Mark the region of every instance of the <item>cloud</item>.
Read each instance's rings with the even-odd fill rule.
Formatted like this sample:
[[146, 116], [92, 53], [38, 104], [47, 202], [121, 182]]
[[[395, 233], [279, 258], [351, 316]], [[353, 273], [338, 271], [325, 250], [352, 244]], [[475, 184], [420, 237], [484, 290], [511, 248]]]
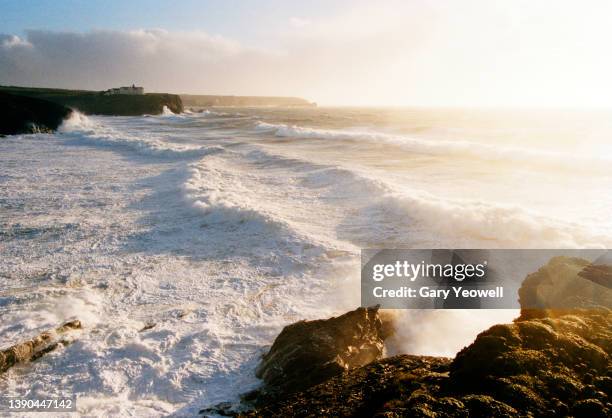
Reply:
[[582, 7], [572, 2], [533, 2], [519, 1], [501, 4], [483, 0], [467, 0], [459, 5], [455, 2], [400, 2], [352, 3], [350, 8], [310, 21], [300, 17], [291, 18], [288, 24], [270, 27], [265, 44], [252, 45], [201, 31], [175, 32], [156, 30], [68, 32], [28, 31], [24, 38], [0, 34], [0, 84], [30, 85], [103, 90], [113, 86], [137, 83], [147, 90], [181, 93], [301, 96], [319, 103], [449, 105], [612, 105], [612, 87], [609, 81], [612, 59], [604, 53], [612, 31], [606, 20], [610, 7], [604, 2]]
[[2, 48], [8, 50], [13, 48], [26, 47], [30, 47], [32, 46], [28, 41], [24, 40], [17, 36], [13, 35], [0, 34], [0, 44]]
[[[185, 32], [171, 32], [163, 30], [60, 32], [34, 30], [26, 32], [25, 39], [9, 35], [0, 35], [0, 84], [45, 86], [102, 90], [113, 86], [137, 83], [149, 91], [161, 91], [224, 94], [265, 95], [299, 95], [311, 98], [326, 91], [334, 91], [335, 95], [348, 93], [368, 79], [367, 75], [386, 63], [391, 48], [398, 48], [397, 43], [377, 36], [360, 37], [353, 34], [348, 38], [325, 36], [318, 29], [306, 33], [293, 33], [273, 49], [247, 47], [233, 40], [199, 31]], [[364, 48], [373, 49], [377, 49], [364, 56]]]
[[246, 49], [236, 42], [202, 32], [170, 32], [162, 30], [140, 30], [127, 32], [113, 31], [95, 31], [84, 33], [38, 31], [28, 31], [25, 39], [7, 35], [0, 36], [0, 84], [45, 85], [59, 87], [75, 87], [97, 89], [104, 89], [114, 85], [132, 83], [144, 84], [149, 90], [160, 89], [178, 91], [188, 91], [197, 88], [214, 89], [215, 83], [223, 87], [228, 82], [220, 83], [227, 73], [223, 66], [242, 60], [249, 60], [251, 55], [261, 53]]
[[383, 100], [389, 89], [381, 83], [385, 72], [394, 67], [397, 57], [411, 54], [415, 47], [413, 34], [423, 26], [414, 22], [408, 31], [401, 13], [396, 12], [401, 2], [390, 8], [356, 5], [341, 13], [312, 21], [296, 16], [289, 20], [290, 27], [277, 27], [272, 35], [273, 41], [259, 48], [220, 36], [214, 36], [202, 31], [174, 32], [163, 30], [145, 30], [123, 31], [98, 30], [83, 33], [34, 30], [27, 31], [24, 39], [5, 34], [0, 49], [0, 84], [28, 85], [101, 90], [114, 86], [134, 83], [144, 86], [147, 91], [163, 91], [181, 93], [299, 96], [324, 103], [354, 103]]
[[308, 26], [311, 22], [307, 19], [296, 17], [291, 17], [289, 20], [290, 24], [294, 27], [298, 28], [302, 28]]

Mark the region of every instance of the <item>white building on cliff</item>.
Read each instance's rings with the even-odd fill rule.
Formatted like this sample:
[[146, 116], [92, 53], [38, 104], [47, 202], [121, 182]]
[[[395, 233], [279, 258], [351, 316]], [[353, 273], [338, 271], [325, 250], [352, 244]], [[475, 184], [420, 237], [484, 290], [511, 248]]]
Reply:
[[144, 93], [144, 88], [142, 87], [138, 87], [133, 84], [132, 86], [122, 87], [116, 88], [112, 88], [104, 92], [105, 95], [143, 95]]

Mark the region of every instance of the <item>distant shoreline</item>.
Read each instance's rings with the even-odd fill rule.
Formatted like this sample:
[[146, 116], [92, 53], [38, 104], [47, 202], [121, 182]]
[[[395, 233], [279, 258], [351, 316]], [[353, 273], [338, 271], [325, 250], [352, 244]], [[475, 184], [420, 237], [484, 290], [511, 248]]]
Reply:
[[174, 113], [180, 113], [184, 110], [181, 99], [178, 95], [162, 93], [150, 93], [138, 95], [107, 95], [100, 91], [73, 90], [29, 87], [0, 86], [0, 91], [16, 96], [28, 97], [58, 104], [85, 114], [92, 114], [116, 116], [138, 116], [146, 114], [161, 114], [165, 106]]
[[316, 107], [317, 104], [298, 97], [264, 96], [244, 96], [222, 95], [197, 95], [181, 94], [180, 97], [185, 107], [200, 107], [204, 108], [211, 107]]

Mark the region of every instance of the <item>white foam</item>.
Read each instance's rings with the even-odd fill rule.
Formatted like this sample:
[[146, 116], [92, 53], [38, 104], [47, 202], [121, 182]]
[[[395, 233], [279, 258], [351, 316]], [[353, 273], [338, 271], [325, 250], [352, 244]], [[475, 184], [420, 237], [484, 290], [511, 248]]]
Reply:
[[183, 186], [187, 204], [197, 210], [209, 225], [233, 228], [240, 224], [240, 234], [236, 237], [244, 243], [251, 242], [245, 246], [252, 248], [260, 246], [282, 246], [295, 247], [291, 251], [300, 251], [306, 247], [310, 248], [309, 252], [323, 253], [324, 244], [318, 241], [318, 236], [291, 222], [275, 204], [276, 202], [264, 199], [262, 194], [266, 192], [255, 183], [258, 179], [251, 176], [250, 181], [229, 158], [211, 156], [197, 163], [191, 164], [188, 170], [188, 177]]
[[24, 309], [4, 313], [1, 329], [0, 347], [5, 347], [34, 336], [44, 331], [48, 331], [69, 320], [79, 319], [84, 329], [90, 330], [99, 324], [102, 320], [102, 314], [105, 301], [95, 290], [87, 288], [66, 289], [57, 287], [40, 287], [20, 290], [12, 293], [11, 299], [20, 303]]
[[[320, 199], [329, 197], [338, 212], [345, 202], [351, 212], [351, 230], [343, 232], [343, 238], [358, 246], [407, 246], [422, 245], [433, 248], [444, 246], [451, 248], [601, 248], [612, 245], [612, 238], [601, 231], [600, 226], [573, 222], [549, 216], [521, 206], [466, 198], [460, 199], [437, 195], [415, 187], [400, 187], [374, 175], [355, 168], [314, 164], [306, 160], [267, 153], [260, 150], [249, 154], [250, 158], [263, 165], [273, 173], [278, 168], [298, 172], [301, 185], [315, 191]], [[233, 185], [228, 189], [237, 191], [234, 199], [238, 202], [244, 202], [250, 191], [238, 191], [239, 185]], [[268, 217], [274, 219], [290, 219], [282, 206]], [[269, 205], [254, 198], [251, 202], [251, 209]], [[318, 230], [317, 234], [336, 230], [328, 225]], [[231, 166], [217, 164], [219, 170]]]
[[[610, 246], [612, 242], [581, 216], [571, 221], [553, 218], [527, 205], [506, 205], [478, 193], [478, 180], [462, 200], [444, 195], [455, 173], [444, 164], [420, 174], [390, 179], [396, 174], [371, 170], [345, 142], [327, 142], [346, 154], [342, 164], [324, 157], [318, 141], [261, 141], [262, 137], [236, 124], [227, 131], [198, 122], [195, 115], [160, 115], [147, 118], [89, 117], [76, 113], [62, 125], [61, 134], [27, 136], [0, 142], [0, 175], [7, 190], [0, 219], [5, 226], [0, 281], [7, 289], [22, 285], [25, 291], [12, 290], [2, 293], [0, 335], [7, 344], [76, 316], [87, 326], [74, 342], [27, 366], [27, 379], [17, 367], [11, 372], [7, 394], [57, 395], [63, 388], [79, 395], [79, 413], [95, 415], [193, 416], [202, 408], [221, 401], [230, 401], [259, 384], [253, 373], [259, 358], [284, 325], [302, 319], [325, 318], [356, 307], [359, 303], [359, 247], [480, 248]], [[398, 332], [387, 348], [390, 355], [397, 352], [452, 355], [489, 324], [510, 320], [515, 313], [433, 311], [400, 317]], [[338, 131], [305, 131], [299, 134], [325, 137]], [[279, 125], [260, 125], [257, 130], [277, 134]], [[284, 151], [297, 147], [296, 155], [310, 145], [312, 152], [295, 156]], [[346, 141], [363, 141], [347, 130]], [[296, 134], [289, 126], [280, 135]], [[606, 193], [602, 193], [601, 206], [607, 206]]]
[[519, 206], [513, 206], [466, 199], [450, 199], [433, 195], [417, 189], [410, 189], [401, 193], [393, 192], [379, 198], [375, 204], [365, 209], [365, 215], [374, 220], [393, 219], [397, 233], [412, 234], [412, 240], [420, 240], [428, 246], [445, 245], [452, 248], [604, 248], [612, 244], [612, 239], [598, 231], [597, 225], [591, 227], [550, 217]]
[[187, 145], [166, 141], [141, 131], [138, 136], [106, 126], [98, 119], [93, 119], [75, 111], [60, 126], [59, 131], [83, 144], [109, 147], [126, 148], [137, 152], [141, 154], [159, 157], [171, 157], [188, 158], [201, 157], [213, 153], [222, 152], [222, 148]]
[[612, 158], [604, 155], [588, 155], [572, 154], [550, 150], [466, 141], [462, 140], [443, 140], [402, 135], [396, 135], [372, 131], [344, 130], [311, 128], [292, 125], [258, 122], [255, 127], [256, 131], [273, 133], [276, 137], [284, 137], [348, 141], [367, 141], [398, 146], [407, 150], [425, 154], [468, 156], [488, 160], [499, 160], [520, 163], [532, 163], [542, 165], [560, 166], [574, 169], [578, 168], [602, 170], [608, 171], [612, 170]]
[[165, 116], [176, 116], [176, 114], [169, 109], [166, 105], [164, 105], [162, 111], [162, 115]]
[[162, 113], [159, 115], [150, 115], [150, 120], [162, 120], [166, 122], [171, 121], [176, 122], [180, 122], [187, 121], [196, 116], [198, 116], [188, 111], [183, 112], [178, 114], [169, 109], [165, 104], [162, 109]]

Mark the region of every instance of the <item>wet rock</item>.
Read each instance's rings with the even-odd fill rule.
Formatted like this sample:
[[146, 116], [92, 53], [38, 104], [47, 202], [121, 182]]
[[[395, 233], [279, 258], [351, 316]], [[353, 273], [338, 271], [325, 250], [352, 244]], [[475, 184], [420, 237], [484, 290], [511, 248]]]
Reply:
[[151, 329], [155, 327], [156, 325], [156, 323], [154, 322], [147, 322], [139, 331], [139, 332], [143, 332]]
[[469, 417], [487, 418], [490, 417], [507, 417], [509, 418], [519, 416], [518, 411], [512, 407], [489, 396], [483, 395], [468, 395], [462, 398], [469, 413]]
[[[0, 133], [7, 133], [11, 134], [19, 132], [7, 132], [3, 129], [5, 120], [10, 128], [15, 126], [11, 118], [16, 115], [21, 120], [32, 122], [39, 126], [43, 125], [51, 129], [55, 129], [66, 115], [58, 120], [53, 117], [57, 114], [54, 108], [67, 109], [74, 109], [86, 114], [92, 114], [122, 116], [136, 116], [148, 114], [162, 114], [164, 107], [177, 114], [183, 112], [183, 104], [179, 95], [160, 93], [149, 93], [142, 95], [106, 95], [101, 92], [93, 91], [22, 87], [6, 86], [0, 86], [0, 106], [8, 102], [9, 117], [3, 118], [0, 113]], [[3, 95], [12, 96], [9, 100], [4, 99]], [[35, 101], [44, 103], [44, 105], [35, 105]], [[22, 103], [27, 103], [23, 107]], [[18, 127], [22, 126], [21, 122]]]
[[545, 415], [546, 411], [555, 410], [554, 399], [570, 405], [586, 396], [605, 396], [605, 401], [609, 401], [606, 394], [587, 382], [593, 379], [593, 375], [605, 376], [610, 365], [610, 354], [612, 347], [612, 311], [593, 311], [575, 315], [519, 321], [513, 324], [495, 326], [480, 334], [472, 344], [457, 354], [451, 366], [451, 381], [465, 392], [480, 392], [505, 402], [526, 413]]
[[199, 411], [199, 415], [204, 417], [215, 416], [236, 416], [237, 413], [233, 410], [233, 404], [229, 402], [222, 402], [214, 406], [203, 409]]
[[547, 264], [534, 273], [527, 276], [519, 290], [519, 301], [522, 306], [520, 320], [545, 317], [550, 317], [569, 314], [582, 309], [612, 308], [612, 266], [605, 264], [598, 264], [579, 258], [561, 256], [552, 258]]
[[587, 400], [578, 401], [572, 409], [572, 415], [576, 418], [605, 418], [610, 416], [610, 411], [601, 401], [594, 399], [585, 399]]
[[612, 290], [612, 266], [608, 265], [589, 265], [584, 268], [578, 275], [583, 278], [605, 287]]
[[[538, 305], [540, 309], [522, 309], [520, 317], [512, 324], [496, 325], [480, 334], [472, 344], [459, 352], [450, 367], [452, 382], [464, 392], [482, 393], [507, 403], [522, 413], [541, 416], [570, 413], [568, 409], [588, 398], [591, 402], [578, 408], [597, 410], [599, 401], [603, 407], [610, 401], [609, 373], [611, 369], [612, 337], [612, 311], [606, 307], [610, 302], [609, 288], [600, 284], [602, 267], [577, 258], [556, 257], [536, 272], [528, 276], [519, 291], [522, 306], [532, 307]], [[599, 276], [597, 280], [587, 279], [594, 274]], [[567, 309], [558, 309], [561, 305]]]
[[241, 416], [316, 416], [435, 417], [500, 417], [531, 416], [548, 417], [569, 415], [582, 416], [605, 416], [609, 413], [610, 395], [609, 386], [611, 378], [610, 350], [612, 323], [612, 312], [598, 310], [574, 315], [527, 320], [505, 325], [497, 325], [481, 333], [474, 342], [460, 352], [454, 360], [432, 357], [403, 355], [375, 361], [362, 367], [355, 368], [307, 389], [268, 400]]
[[407, 416], [426, 416], [439, 408], [445, 407], [461, 411], [463, 407], [461, 402], [455, 399], [434, 399], [426, 388], [437, 387], [439, 380], [447, 376], [450, 359], [421, 356], [402, 355], [376, 361], [367, 365], [347, 371], [319, 384], [299, 392], [284, 396], [240, 415], [251, 417], [315, 417], [324, 416], [331, 417], [378, 416], [382, 417]]
[[378, 307], [368, 308], [359, 308], [340, 316], [324, 320], [302, 321], [286, 326], [276, 339], [268, 353], [264, 355], [255, 374], [265, 382], [267, 393], [290, 393], [302, 390], [356, 367], [365, 365], [382, 357], [385, 334], [383, 329], [383, 325], [378, 313]]
[[0, 113], [0, 134], [7, 135], [26, 133], [46, 133], [54, 131], [71, 112], [69, 108], [46, 100], [10, 94], [0, 91], [0, 108], [3, 110]]
[[[241, 416], [300, 417], [328, 416], [341, 417], [365, 416], [380, 417], [553, 417], [559, 416], [594, 417], [610, 416], [612, 373], [612, 310], [607, 308], [607, 270], [580, 259], [558, 256], [526, 279], [520, 293], [523, 305], [539, 309], [523, 309], [520, 317], [514, 323], [496, 325], [478, 335], [474, 342], [460, 351], [453, 360], [433, 357], [404, 355], [374, 361], [362, 367], [349, 368], [318, 384], [261, 402]], [[290, 355], [278, 357], [292, 359], [291, 345], [298, 343], [297, 353], [306, 351], [299, 343], [302, 330], [296, 328], [290, 339], [276, 339]], [[286, 372], [276, 375], [279, 382], [293, 382], [298, 376]], [[309, 376], [304, 363], [297, 362], [301, 374]], [[574, 303], [570, 309], [557, 309], [559, 303]], [[265, 361], [271, 362], [276, 351], [274, 346]], [[292, 361], [286, 361], [284, 370], [291, 370]]]
[[81, 329], [81, 324], [79, 320], [74, 320], [65, 323], [59, 327], [52, 331], [44, 332], [32, 339], [12, 346], [7, 349], [0, 351], [0, 373], [4, 372], [15, 365], [20, 363], [24, 363], [38, 359], [43, 355], [55, 349], [60, 344], [65, 344], [69, 343], [60, 336], [72, 330]]

